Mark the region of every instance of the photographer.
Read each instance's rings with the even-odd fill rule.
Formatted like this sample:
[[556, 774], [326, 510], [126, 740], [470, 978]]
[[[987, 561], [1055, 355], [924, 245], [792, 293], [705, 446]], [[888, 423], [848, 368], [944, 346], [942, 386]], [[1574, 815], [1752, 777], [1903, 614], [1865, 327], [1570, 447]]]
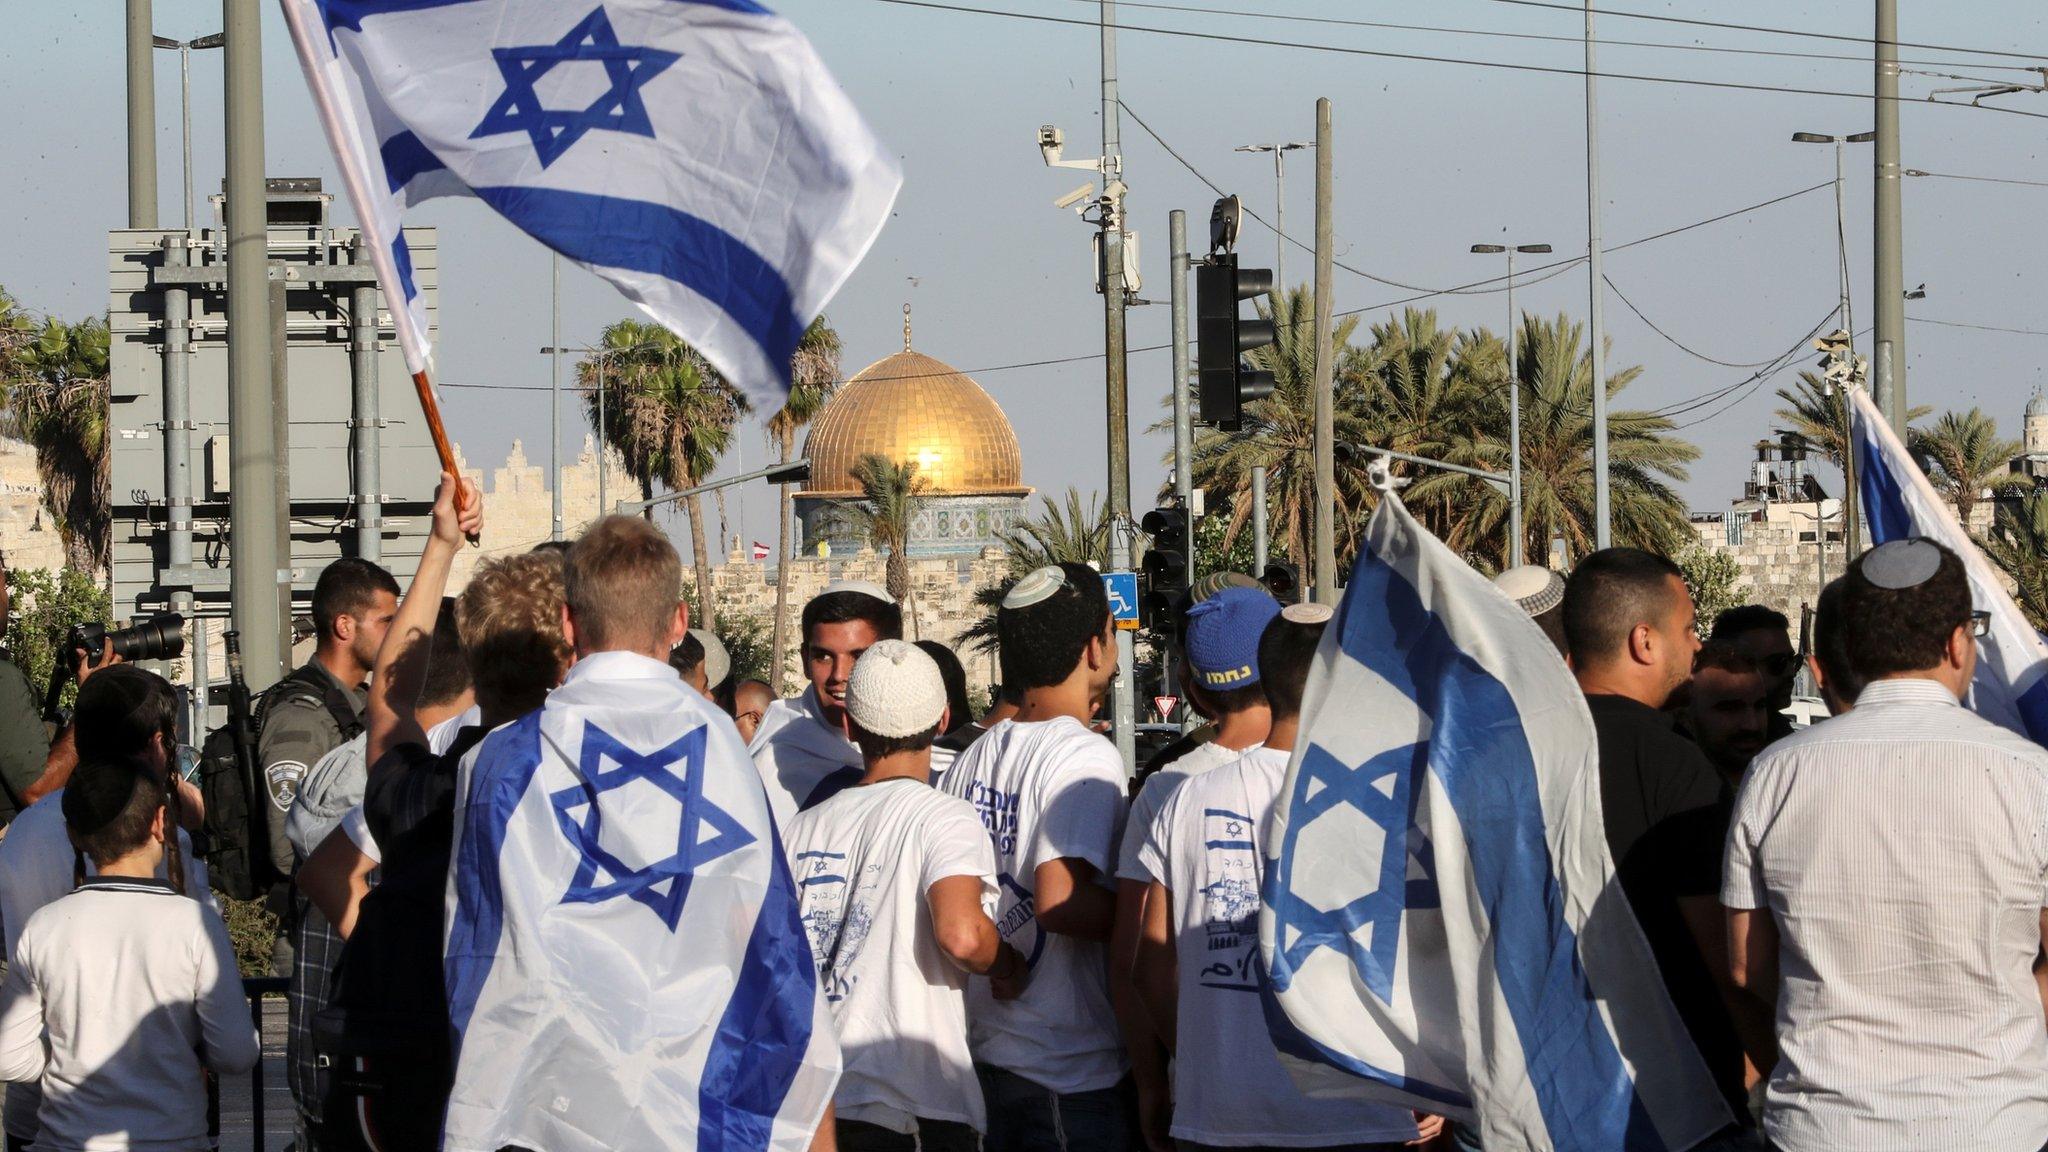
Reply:
[[[30, 794], [51, 758], [50, 743], [33, 690], [10, 654], [0, 649], [0, 828], [12, 822], [17, 813], [37, 798]], [[11, 604], [5, 581], [5, 568], [0, 566], [0, 637], [8, 630]]]

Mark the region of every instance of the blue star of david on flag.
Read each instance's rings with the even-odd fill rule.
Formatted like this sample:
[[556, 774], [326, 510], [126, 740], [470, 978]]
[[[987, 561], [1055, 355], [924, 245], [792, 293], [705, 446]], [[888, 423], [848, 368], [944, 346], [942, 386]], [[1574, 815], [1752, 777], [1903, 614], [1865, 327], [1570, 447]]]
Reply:
[[[1389, 749], [1352, 769], [1320, 745], [1311, 744], [1301, 765], [1306, 797], [1294, 819], [1299, 830], [1342, 805], [1352, 807], [1378, 827], [1383, 835], [1377, 887], [1338, 907], [1323, 911], [1290, 892], [1276, 892], [1273, 909], [1287, 966], [1296, 971], [1315, 949], [1330, 946], [1346, 953], [1365, 985], [1384, 1002], [1390, 1004], [1403, 917], [1409, 910], [1439, 908], [1432, 847], [1414, 821], [1416, 783], [1427, 770], [1429, 745], [1425, 742]], [[1408, 874], [1411, 858], [1420, 865], [1420, 875], [1411, 881]], [[1369, 942], [1360, 942], [1357, 929], [1370, 925]]]
[[[544, 169], [549, 166], [594, 128], [654, 138], [655, 133], [639, 89], [681, 58], [675, 53], [648, 47], [622, 47], [604, 10], [600, 5], [555, 44], [491, 49], [507, 88], [470, 135], [471, 139], [512, 132], [526, 132]], [[603, 65], [610, 87], [581, 110], [544, 109], [535, 85], [555, 67], [569, 61], [596, 61]]]
[[[755, 837], [728, 813], [702, 796], [702, 778], [708, 730], [702, 725], [666, 747], [652, 753], [640, 754], [590, 723], [585, 725], [578, 767], [579, 783], [549, 794], [558, 826], [583, 857], [562, 900], [567, 903], [599, 903], [623, 897], [649, 907], [673, 931], [679, 922], [695, 869], [754, 842]], [[675, 853], [636, 869], [603, 844], [604, 816], [599, 797], [643, 780], [680, 808]]]

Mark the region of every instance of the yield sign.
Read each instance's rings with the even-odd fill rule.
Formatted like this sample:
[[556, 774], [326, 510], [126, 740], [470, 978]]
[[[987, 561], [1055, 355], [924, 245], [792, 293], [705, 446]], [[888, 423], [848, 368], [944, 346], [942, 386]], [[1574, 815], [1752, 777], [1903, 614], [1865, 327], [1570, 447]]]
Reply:
[[1173, 711], [1180, 702], [1179, 697], [1172, 695], [1162, 695], [1153, 697], [1153, 704], [1162, 721], [1169, 719]]

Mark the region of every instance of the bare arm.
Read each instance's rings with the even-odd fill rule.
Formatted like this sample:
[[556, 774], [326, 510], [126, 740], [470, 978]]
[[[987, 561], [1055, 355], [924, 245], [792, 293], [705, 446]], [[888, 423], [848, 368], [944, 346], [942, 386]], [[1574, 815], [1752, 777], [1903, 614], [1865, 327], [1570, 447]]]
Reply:
[[836, 1110], [831, 1101], [828, 1100], [823, 1116], [809, 1146], [809, 1152], [837, 1152], [836, 1131]]
[[0, 1080], [19, 1082], [38, 1080], [44, 1070], [48, 1052], [44, 1040], [44, 1018], [40, 992], [30, 978], [30, 967], [18, 958], [10, 967], [0, 988]]
[[[1767, 1074], [1776, 1062], [1775, 1007], [1776, 983], [1776, 931], [1767, 912], [1755, 915], [1730, 911], [1725, 914], [1716, 897], [1682, 897], [1678, 902], [1680, 912], [1717, 988], [1745, 1054], [1760, 1073]], [[1762, 921], [1770, 935], [1770, 950], [1767, 957], [1753, 951], [1742, 963], [1742, 977], [1737, 977], [1738, 964], [1734, 952], [1733, 918], [1738, 914]], [[1768, 959], [1768, 986], [1743, 982], [1765, 971], [1753, 965]], [[1757, 930], [1753, 924], [1745, 924], [1745, 936], [1754, 936]]]
[[[1771, 1029], [1769, 1045], [1761, 1056], [1751, 1048], [1750, 1036], [1743, 1032], [1744, 1016], [1736, 1017], [1738, 1031], [1759, 1072], [1767, 1076], [1776, 1063], [1775, 1014], [1779, 982], [1779, 933], [1770, 911], [1729, 909], [1726, 913], [1727, 972], [1731, 986], [1742, 990], [1747, 1002], [1763, 1009], [1762, 1022]], [[2044, 931], [2048, 931], [2048, 918], [2044, 918]], [[1753, 1028], [1756, 1016], [1749, 1017]]]
[[1116, 913], [1116, 894], [1094, 882], [1099, 871], [1090, 862], [1076, 857], [1061, 857], [1039, 865], [1034, 872], [1034, 896], [1036, 917], [1042, 930], [1090, 941], [1107, 942], [1112, 938]]
[[1123, 1032], [1139, 1100], [1141, 1131], [1148, 1147], [1156, 1152], [1170, 1152], [1173, 1146], [1169, 1135], [1171, 1092], [1168, 1078], [1166, 1052], [1138, 992], [1134, 978], [1149, 886], [1146, 882], [1118, 878], [1116, 920], [1111, 938], [1108, 980], [1113, 1007]]
[[[2048, 1009], [2048, 952], [2038, 953], [2033, 971], [2044, 1002], [2044, 1009]], [[2044, 950], [2048, 950], [2048, 909], [2043, 909], [2040, 918], [2040, 927]]]
[[431, 535], [424, 547], [415, 576], [382, 643], [374, 665], [365, 712], [367, 736], [366, 760], [373, 772], [390, 749], [406, 742], [425, 744], [427, 736], [417, 720], [416, 705], [425, 677], [433, 632], [453, 560], [466, 537], [482, 532], [482, 504], [475, 486], [443, 472], [436, 492]]
[[1170, 1053], [1177, 1048], [1177, 1008], [1178, 990], [1177, 951], [1171, 924], [1172, 895], [1169, 889], [1154, 881], [1148, 886], [1134, 973], [1134, 984], [1156, 1032]]
[[927, 898], [932, 914], [934, 936], [940, 948], [957, 966], [972, 974], [985, 975], [996, 965], [1004, 945], [993, 923], [982, 909], [981, 898], [984, 882], [979, 876], [957, 875], [939, 879], [928, 888]]
[[297, 871], [295, 882], [344, 940], [351, 935], [362, 898], [369, 891], [368, 876], [377, 866], [377, 862], [364, 853], [342, 829], [337, 826], [315, 849]]

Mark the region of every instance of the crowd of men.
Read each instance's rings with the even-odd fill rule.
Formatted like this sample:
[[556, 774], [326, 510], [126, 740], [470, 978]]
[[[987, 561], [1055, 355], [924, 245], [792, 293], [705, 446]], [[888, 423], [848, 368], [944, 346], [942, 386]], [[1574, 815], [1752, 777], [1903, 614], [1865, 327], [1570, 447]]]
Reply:
[[[977, 717], [952, 650], [903, 640], [903, 610], [873, 584], [835, 583], [803, 607], [799, 637], [806, 688], [790, 700], [737, 675], [715, 636], [690, 629], [675, 549], [644, 520], [605, 518], [574, 543], [485, 561], [458, 597], [445, 598], [452, 557], [483, 524], [480, 494], [445, 477], [412, 587], [362, 560], [330, 565], [314, 590], [315, 654], [265, 698], [259, 748], [278, 873], [276, 967], [291, 976], [288, 1059], [299, 1149], [573, 1148], [558, 1118], [510, 1115], [534, 1096], [461, 1088], [447, 968], [449, 899], [479, 862], [456, 848], [458, 809], [524, 771], [555, 718], [654, 708], [710, 733], [700, 787], [744, 782], [771, 814], [803, 931], [754, 964], [802, 964], [828, 1005], [843, 1067], [810, 1146], [864, 1151], [1479, 1147], [1472, 1129], [1352, 1093], [1304, 1092], [1268, 1035], [1257, 930], [1267, 820], [1304, 727], [1302, 700], [1332, 610], [1280, 603], [1248, 577], [1205, 580], [1170, 637], [1184, 694], [1205, 723], [1129, 779], [1098, 717], [1116, 671], [1114, 626], [1100, 576], [1084, 564], [1049, 565], [1015, 582], [995, 617], [1002, 688]], [[1691, 593], [1668, 559], [1622, 547], [1586, 556], [1570, 574], [1515, 568], [1495, 582], [1557, 647], [1556, 675], [1576, 678], [1598, 738], [1599, 804], [1621, 892], [1642, 928], [1693, 1050], [1630, 1054], [1632, 1060], [1701, 1061], [1737, 1119], [1712, 1148], [2032, 1151], [2048, 1141], [2048, 967], [2048, 752], [1963, 708], [1981, 624], [1957, 556], [1917, 538], [1871, 549], [1821, 595], [1805, 662], [1833, 717], [1795, 732], [1788, 712], [1800, 663], [1784, 616], [1756, 605], [1721, 613], [1703, 645]], [[210, 1148], [206, 1079], [248, 1070], [258, 1056], [229, 937], [190, 841], [202, 800], [176, 773], [177, 696], [160, 676], [104, 658], [82, 662], [74, 723], [39, 755], [40, 773], [5, 772], [12, 821], [0, 841], [0, 908], [8, 965], [0, 996], [0, 1064], [8, 1151]], [[456, 991], [464, 1020], [511, 1027], [545, 1013]], [[700, 1116], [642, 1118], [693, 1147]], [[692, 1078], [697, 1068], [634, 1066], [616, 1077]], [[506, 1075], [547, 1078], [545, 1058]]]

